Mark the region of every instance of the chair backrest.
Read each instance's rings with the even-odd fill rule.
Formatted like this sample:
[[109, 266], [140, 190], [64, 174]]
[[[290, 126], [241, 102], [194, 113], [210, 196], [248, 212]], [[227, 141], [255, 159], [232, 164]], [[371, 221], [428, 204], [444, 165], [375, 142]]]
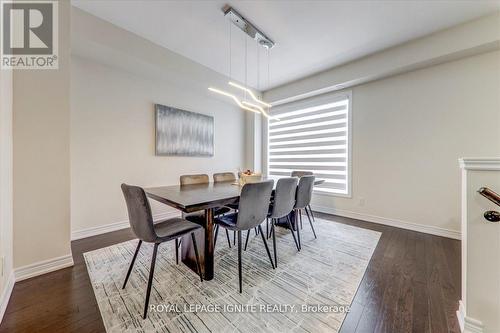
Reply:
[[156, 240], [157, 236], [154, 230], [151, 209], [149, 202], [143, 189], [140, 187], [123, 184], [122, 183], [121, 188], [124, 195], [127, 207], [131, 229], [138, 238], [146, 242], [153, 242]]
[[292, 171], [291, 176], [292, 177], [296, 177], [300, 178], [307, 175], [313, 175], [313, 172], [309, 171]]
[[180, 185], [185, 185], [204, 184], [209, 183], [209, 176], [206, 174], [195, 174], [193, 175], [181, 175], [180, 178]]
[[234, 173], [230, 172], [225, 172], [223, 173], [217, 173], [213, 174], [213, 177], [214, 183], [221, 182], [235, 181], [236, 179], [236, 177]]
[[261, 182], [245, 184], [241, 191], [239, 202], [237, 223], [236, 225], [239, 230], [247, 230], [255, 227], [264, 221], [268, 213], [269, 205], [274, 182], [273, 180], [269, 180]]
[[271, 218], [280, 218], [289, 214], [294, 208], [297, 188], [298, 178], [294, 177], [290, 177], [286, 178], [280, 178], [277, 182], [274, 195], [274, 202], [272, 207]]
[[302, 209], [309, 205], [311, 201], [314, 184], [315, 176], [311, 175], [302, 176], [299, 180], [298, 186], [297, 188], [295, 208]]

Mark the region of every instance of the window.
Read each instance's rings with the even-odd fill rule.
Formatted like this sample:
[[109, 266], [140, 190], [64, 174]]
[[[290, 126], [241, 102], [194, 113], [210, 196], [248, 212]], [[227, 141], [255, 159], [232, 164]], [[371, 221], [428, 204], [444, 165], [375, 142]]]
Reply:
[[297, 170], [312, 171], [317, 179], [325, 179], [324, 183], [315, 187], [315, 193], [319, 193], [350, 196], [350, 107], [351, 93], [346, 94], [323, 95], [279, 105], [272, 108], [272, 115], [280, 119], [268, 121], [267, 170], [268, 176], [289, 176], [292, 171]]

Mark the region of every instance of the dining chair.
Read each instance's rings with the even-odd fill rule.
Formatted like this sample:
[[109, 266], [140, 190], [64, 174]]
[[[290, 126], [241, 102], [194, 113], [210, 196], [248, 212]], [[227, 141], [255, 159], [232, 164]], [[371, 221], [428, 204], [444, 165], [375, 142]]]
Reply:
[[313, 172], [309, 171], [305, 171], [295, 170], [297, 171], [292, 171], [291, 174], [292, 177], [296, 177], [301, 178], [303, 176], [309, 175], [313, 175]]
[[268, 180], [262, 182], [247, 184], [242, 187], [240, 197], [238, 211], [215, 218], [214, 222], [217, 228], [221, 227], [230, 230], [236, 231], [237, 235], [238, 251], [238, 265], [239, 287], [239, 292], [242, 293], [242, 260], [241, 256], [242, 252], [242, 231], [250, 230], [256, 227], [258, 228], [273, 270], [275, 267], [268, 246], [260, 225], [266, 218], [268, 212], [270, 200], [274, 182], [273, 180]]
[[225, 172], [221, 173], [214, 173], [213, 175], [213, 179], [214, 183], [223, 182], [236, 181], [236, 177], [234, 173], [230, 172]]
[[[295, 170], [297, 171], [292, 171], [291, 176], [300, 178], [303, 176], [309, 175], [313, 175], [313, 172], [309, 171], [305, 171]], [[307, 214], [307, 210], [309, 210], [308, 214], [310, 213], [311, 216], [314, 222], [315, 222], [315, 218], [312, 210], [310, 204], [303, 209], [306, 211]], [[302, 229], [302, 224], [301, 227]]]
[[[231, 172], [223, 172], [221, 173], [215, 173], [213, 174], [213, 178], [214, 184], [218, 183], [227, 182], [234, 182], [237, 180], [235, 174]], [[238, 203], [237, 201], [233, 203], [229, 203], [224, 206], [227, 208], [229, 208], [229, 210], [237, 210], [238, 208]], [[236, 232], [233, 232], [233, 244], [236, 244]], [[214, 242], [216, 242], [216, 238], [215, 236]]]
[[180, 185], [188, 185], [205, 184], [209, 183], [209, 176], [206, 174], [193, 174], [191, 175], [181, 175], [180, 178]]
[[143, 189], [140, 187], [122, 184], [121, 188], [124, 195], [128, 212], [130, 225], [133, 232], [139, 241], [129, 267], [127, 273], [122, 289], [125, 289], [128, 280], [138, 253], [143, 242], [154, 243], [154, 246], [149, 275], [144, 308], [143, 319], [146, 319], [156, 260], [158, 248], [160, 244], [174, 239], [176, 240], [184, 235], [191, 234], [195, 255], [198, 272], [201, 282], [203, 280], [196, 241], [194, 232], [202, 228], [201, 226], [181, 218], [173, 218], [154, 223], [149, 202]]
[[[180, 184], [181, 186], [209, 184], [209, 176], [206, 174], [194, 174], [190, 175], [180, 175]], [[195, 223], [203, 225], [205, 222], [204, 211], [197, 211], [199, 212], [187, 213], [183, 213], [183, 218]], [[231, 209], [227, 207], [216, 207], [214, 210], [214, 216], [222, 215], [229, 212]], [[181, 241], [176, 241], [176, 261], [178, 264], [178, 250], [181, 245]], [[227, 241], [228, 240], [229, 247], [231, 247], [229, 236], [229, 234], [226, 230]]]
[[[236, 182], [236, 177], [234, 173], [230, 172], [224, 172], [222, 173], [217, 173], [213, 174], [213, 178], [214, 184], [218, 183], [227, 182]], [[238, 206], [237, 202], [233, 203], [230, 203], [226, 205], [225, 206], [231, 209], [237, 210]]]
[[[298, 179], [295, 177], [290, 177], [286, 178], [280, 178], [277, 182], [274, 194], [274, 201], [269, 207], [269, 211], [267, 218], [271, 219], [271, 231], [273, 240], [274, 262], [277, 268], [277, 250], [275, 230], [276, 230], [275, 225], [276, 221], [281, 218], [286, 218], [287, 223], [292, 235], [298, 251], [300, 251], [299, 245], [295, 236], [289, 214], [294, 210]], [[248, 239], [248, 233], [247, 235], [247, 241]]]
[[315, 238], [317, 238], [312, 221], [309, 214], [305, 208], [310, 204], [314, 185], [315, 175], [305, 175], [300, 178], [298, 183], [296, 195], [296, 199], [294, 208], [296, 224], [294, 225], [296, 226], [299, 248], [301, 248], [300, 229], [297, 222], [298, 222], [300, 218], [300, 224], [302, 224], [302, 216], [301, 211], [305, 209], [312, 230]]

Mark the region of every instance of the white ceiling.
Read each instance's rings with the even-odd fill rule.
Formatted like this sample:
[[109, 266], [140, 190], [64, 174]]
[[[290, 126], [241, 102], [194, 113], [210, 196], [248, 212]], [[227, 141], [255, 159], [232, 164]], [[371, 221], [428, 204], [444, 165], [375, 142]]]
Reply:
[[[356, 59], [381, 50], [484, 15], [500, 8], [500, 1], [291, 1], [186, 1], [72, 0], [75, 6], [141, 36], [225, 75], [229, 74], [229, 21], [224, 18], [221, 8], [226, 4], [231, 5], [278, 44], [270, 52], [270, 80], [268, 84], [267, 51], [247, 37], [248, 54], [247, 84], [260, 90], [266, 90]], [[245, 83], [245, 35], [233, 25], [232, 34], [232, 78]], [[256, 71], [259, 62], [260, 71]]]

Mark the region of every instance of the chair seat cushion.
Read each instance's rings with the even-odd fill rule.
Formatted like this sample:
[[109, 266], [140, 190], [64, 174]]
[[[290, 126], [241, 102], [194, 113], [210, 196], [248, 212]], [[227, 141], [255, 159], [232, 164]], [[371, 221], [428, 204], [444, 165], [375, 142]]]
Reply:
[[225, 214], [231, 211], [231, 208], [229, 207], [217, 207], [214, 212], [215, 217], [216, 216], [220, 215]]
[[235, 202], [237, 203], [232, 203], [225, 205], [228, 207], [235, 210], [238, 210], [239, 204], [240, 203]]
[[[203, 211], [195, 211], [197, 212], [187, 213], [183, 214], [183, 218], [198, 224], [204, 225], [205, 221], [205, 212]], [[231, 208], [221, 206], [223, 207], [216, 207], [214, 210], [214, 216], [216, 217], [220, 215], [225, 214], [231, 211]]]
[[198, 229], [203, 228], [198, 224], [194, 223], [182, 218], [173, 218], [164, 220], [154, 224], [154, 229], [156, 234], [160, 241], [166, 241], [177, 238], [190, 233]]
[[236, 224], [238, 216], [238, 213], [233, 213], [218, 217], [213, 221], [217, 224], [227, 229], [232, 230], [236, 230]]
[[201, 226], [204, 226], [205, 224], [205, 220], [204, 211], [199, 211], [195, 212], [189, 213], [184, 213], [183, 216], [183, 218], [189, 221], [197, 224]]

